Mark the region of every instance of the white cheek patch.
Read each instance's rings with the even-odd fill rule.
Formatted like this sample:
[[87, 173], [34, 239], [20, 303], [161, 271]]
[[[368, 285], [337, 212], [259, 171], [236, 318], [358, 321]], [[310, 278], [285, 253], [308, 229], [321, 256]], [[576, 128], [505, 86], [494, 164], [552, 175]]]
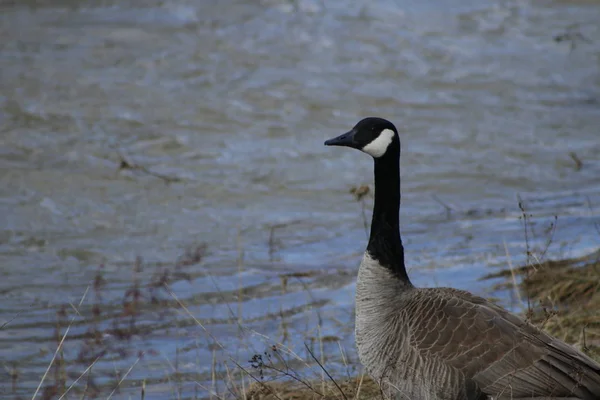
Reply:
[[389, 129], [384, 129], [377, 138], [362, 148], [362, 151], [376, 158], [380, 157], [384, 155], [388, 147], [391, 143], [394, 137], [394, 132]]

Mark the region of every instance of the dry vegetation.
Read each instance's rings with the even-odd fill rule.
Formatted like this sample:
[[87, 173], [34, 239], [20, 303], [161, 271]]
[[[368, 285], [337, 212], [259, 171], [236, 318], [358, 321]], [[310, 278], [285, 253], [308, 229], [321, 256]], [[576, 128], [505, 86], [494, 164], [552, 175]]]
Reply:
[[[494, 289], [505, 291], [514, 291], [525, 309], [524, 315], [530, 322], [553, 335], [571, 344], [600, 362], [600, 251], [576, 259], [544, 260], [548, 250], [552, 243], [557, 224], [557, 216], [543, 231], [543, 245], [539, 248], [535, 248], [529, 243], [537, 234], [531, 223], [532, 215], [526, 211], [522, 201], [519, 201], [524, 232], [527, 261], [525, 265], [515, 268], [510, 265], [505, 269], [488, 275], [482, 279], [501, 279]], [[245, 395], [251, 400], [348, 399], [368, 399], [381, 398], [378, 385], [367, 376], [361, 376], [342, 379], [333, 382], [333, 378], [320, 382], [311, 382], [267, 383], [261, 382], [255, 383]], [[361, 201], [363, 196], [356, 195], [357, 201]], [[354, 195], [356, 190], [351, 191]]]
[[[185, 268], [201, 263], [206, 249], [196, 245], [172, 266], [161, 266], [147, 274], [147, 281], [142, 280], [144, 266], [139, 259], [132, 267], [132, 283], [125, 290], [117, 308], [106, 309], [103, 300], [104, 272], [101, 267], [86, 296], [91, 304], [86, 308], [83, 297], [78, 304], [68, 304], [57, 311], [54, 353], [35, 395], [43, 399], [118, 397], [123, 386], [136, 387], [141, 399], [146, 397], [146, 385], [161, 383], [171, 387], [169, 398], [184, 398], [182, 388], [183, 384], [193, 384], [196, 389], [193, 398], [221, 399], [228, 398], [258, 400], [287, 399], [381, 399], [378, 385], [361, 372], [360, 365], [346, 357], [338, 337], [320, 336], [320, 326], [315, 327], [319, 334], [294, 339], [307, 341], [303, 357], [277, 339], [263, 337], [264, 350], [245, 360], [231, 357], [235, 349], [226, 349], [189, 310], [169, 288], [175, 281], [193, 279]], [[530, 217], [520, 203], [527, 247], [527, 264], [518, 268], [508, 267], [483, 278], [496, 280], [496, 290], [514, 291], [523, 306], [525, 317], [538, 326], [600, 360], [600, 251], [582, 258], [553, 261], [543, 261], [556, 228], [556, 220], [544, 231], [547, 237], [540, 249], [533, 249], [529, 243], [535, 233], [529, 221]], [[155, 308], [174, 309], [183, 314], [228, 362], [222, 364], [212, 359], [212, 383], [207, 384], [197, 375], [179, 372], [177, 357], [172, 368], [161, 380], [127, 382], [127, 375], [146, 354], [131, 354], [131, 340], [152, 332], [152, 328], [139, 322], [142, 313]], [[119, 358], [135, 359], [129, 370], [116, 373], [111, 383], [98, 384], [94, 367], [98, 361]], [[337, 356], [348, 368], [346, 374], [334, 373], [329, 366], [334, 356], [323, 349], [332, 343], [341, 347]], [[6, 368], [12, 384], [13, 399], [29, 398], [19, 396], [19, 367]], [[310, 293], [304, 281], [311, 276], [283, 274], [281, 278], [283, 291], [293, 277]], [[364, 221], [364, 197], [370, 193], [367, 187], [351, 192], [360, 203]], [[68, 331], [79, 324], [88, 328], [86, 332], [75, 334]], [[232, 323], [245, 330], [244, 323], [232, 314]], [[273, 231], [269, 239], [269, 250], [274, 252], [274, 235]], [[76, 353], [76, 357], [65, 357], [65, 348]], [[238, 301], [242, 302], [247, 298], [240, 289]], [[117, 339], [107, 343], [104, 338], [108, 335]], [[74, 338], [78, 348], [70, 344]]]
[[[503, 278], [504, 282], [496, 285], [496, 289], [509, 290], [518, 290], [520, 295], [530, 305], [525, 315], [531, 322], [557, 337], [575, 346], [600, 362], [600, 278], [600, 251], [582, 258], [553, 261], [546, 261], [537, 265], [508, 269], [489, 275], [485, 278]], [[257, 400], [343, 399], [369, 399], [380, 398], [379, 386], [365, 375], [338, 380], [336, 385], [329, 380], [325, 382], [324, 389], [320, 382], [297, 383], [254, 383], [246, 394], [248, 399]]]
[[554, 336], [574, 345], [596, 359], [600, 359], [600, 251], [581, 258], [552, 261], [546, 261], [533, 267], [525, 266], [488, 275], [486, 278], [504, 278], [505, 282], [498, 284], [497, 288], [508, 288], [513, 285], [513, 277], [517, 277], [520, 282], [518, 286], [521, 296], [527, 299], [528, 308], [525, 314], [533, 323], [542, 328]]
[[[165, 321], [155, 320], [150, 324], [140, 321], [141, 315], [151, 309], [173, 307], [176, 303], [169, 294], [168, 285], [180, 280], [190, 280], [190, 276], [185, 269], [201, 262], [206, 250], [205, 245], [198, 245], [186, 251], [175, 264], [159, 265], [143, 273], [145, 267], [140, 257], [131, 265], [132, 277], [130, 284], [125, 288], [117, 304], [105, 301], [106, 293], [105, 267], [100, 265], [91, 284], [77, 303], [70, 303], [60, 306], [57, 311], [53, 337], [55, 344], [51, 360], [47, 367], [31, 397], [23, 397], [20, 382], [21, 370], [27, 366], [15, 364], [3, 365], [10, 380], [10, 393], [14, 399], [39, 398], [44, 400], [78, 398], [110, 398], [118, 395], [133, 367], [145, 357], [156, 353], [152, 348], [144, 352], [135, 350], [132, 341], [151, 333], [155, 325], [165, 324]], [[94, 367], [101, 361], [127, 359], [132, 358], [136, 360], [129, 370], [124, 372], [115, 369], [114, 373], [107, 384], [105, 376], [99, 384]], [[0, 330], [8, 328], [17, 317], [0, 326]], [[143, 398], [145, 382], [141, 382], [140, 389]], [[83, 326], [85, 330], [74, 333]], [[40, 348], [41, 356], [46, 353]]]

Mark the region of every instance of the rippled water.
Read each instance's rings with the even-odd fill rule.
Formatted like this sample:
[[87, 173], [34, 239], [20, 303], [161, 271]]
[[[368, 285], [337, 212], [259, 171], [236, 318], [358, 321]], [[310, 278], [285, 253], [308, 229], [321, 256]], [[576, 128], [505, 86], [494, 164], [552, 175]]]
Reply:
[[[376, 115], [394, 120], [402, 135], [402, 227], [411, 275], [419, 285], [451, 285], [486, 294], [486, 285], [476, 280], [493, 267], [523, 261], [525, 242], [516, 195], [523, 198], [537, 234], [530, 238], [533, 245], [545, 242], [544, 228], [559, 215], [550, 256], [580, 255], [598, 247], [599, 235], [594, 225], [600, 221], [600, 4], [592, 1], [378, 1], [216, 1], [30, 1], [0, 4], [0, 256], [1, 264], [0, 341], [0, 397], [32, 397], [58, 345], [68, 326], [64, 347], [68, 387], [98, 356], [90, 378], [83, 377], [68, 396], [79, 398], [82, 387], [97, 387], [104, 398], [122, 378], [116, 399], [139, 395], [142, 380], [147, 380], [147, 398], [208, 396], [216, 378], [219, 392], [240, 375], [233, 361], [248, 369], [249, 356], [280, 340], [310, 361], [303, 343], [323, 343], [328, 369], [344, 372], [343, 349], [348, 364], [356, 366], [352, 332], [354, 276], [366, 240], [360, 204], [348, 193], [351, 186], [372, 183], [372, 167], [368, 156], [349, 150], [325, 148], [322, 141], [347, 130], [363, 116]], [[135, 304], [135, 328], [123, 303]], [[53, 383], [58, 373], [51, 369], [41, 387]], [[196, 321], [178, 304], [173, 295], [186, 304]], [[556, 41], [555, 36], [568, 34], [573, 40]], [[11, 384], [11, 371], [18, 373], [15, 388]], [[583, 162], [579, 169], [570, 152]], [[365, 200], [368, 219], [371, 200]], [[163, 289], [167, 281], [174, 295]]]

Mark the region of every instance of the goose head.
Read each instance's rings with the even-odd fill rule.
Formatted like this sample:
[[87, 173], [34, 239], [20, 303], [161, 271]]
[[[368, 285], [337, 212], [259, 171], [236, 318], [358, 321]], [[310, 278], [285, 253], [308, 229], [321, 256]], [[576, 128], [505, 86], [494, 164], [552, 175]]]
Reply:
[[354, 148], [366, 153], [377, 159], [384, 157], [387, 154], [394, 154], [398, 155], [399, 149], [399, 140], [397, 131], [394, 125], [386, 119], [374, 117], [367, 117], [358, 122], [350, 131], [332, 139], [325, 141], [324, 145], [331, 146], [342, 146]]

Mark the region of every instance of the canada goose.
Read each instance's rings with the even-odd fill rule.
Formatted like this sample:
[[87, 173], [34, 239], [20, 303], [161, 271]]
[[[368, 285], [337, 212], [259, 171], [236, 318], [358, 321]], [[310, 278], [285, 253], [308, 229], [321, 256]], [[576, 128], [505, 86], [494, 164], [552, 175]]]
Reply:
[[356, 286], [356, 340], [360, 360], [374, 380], [379, 382], [386, 397], [411, 400], [585, 399], [600, 400], [600, 364], [563, 342], [541, 331], [521, 318], [483, 298], [453, 288], [417, 288], [412, 285], [405, 269], [403, 247], [399, 231], [400, 184], [399, 171], [400, 141], [395, 125], [384, 119], [371, 117], [362, 120], [350, 131], [324, 143], [330, 146], [345, 146], [360, 150], [374, 157], [375, 200], [369, 241], [360, 266]]

